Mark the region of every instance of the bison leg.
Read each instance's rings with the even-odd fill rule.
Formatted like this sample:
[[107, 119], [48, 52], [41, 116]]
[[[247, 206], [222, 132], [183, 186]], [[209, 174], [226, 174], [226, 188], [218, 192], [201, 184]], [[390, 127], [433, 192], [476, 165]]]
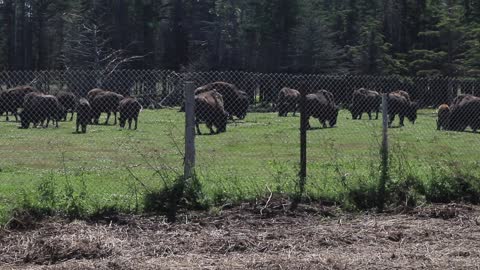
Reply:
[[369, 117], [369, 120], [372, 120], [371, 111], [370, 111], [366, 113], [368, 114]]
[[[76, 133], [79, 133], [79, 128], [80, 124], [78, 120], [76, 122]], [[83, 125], [82, 128], [83, 130]]]
[[132, 119], [133, 118], [129, 118], [128, 121], [128, 129], [131, 129]]
[[107, 112], [107, 116], [106, 120], [104, 124], [107, 125], [108, 125], [108, 123], [111, 113], [109, 112]]
[[399, 115], [400, 121], [400, 126], [404, 126], [404, 117], [406, 116], [402, 115]]
[[137, 130], [138, 117], [135, 117], [134, 119], [135, 123], [134, 126], [134, 130]]
[[376, 111], [376, 118], [374, 119], [378, 120], [379, 112], [378, 108]]
[[198, 135], [202, 135], [202, 134], [199, 127], [199, 121], [197, 121], [195, 122], [197, 133]]
[[389, 126], [390, 128], [394, 120], [395, 116], [395, 114], [390, 114], [389, 117], [388, 127]]
[[114, 124], [112, 125], [116, 125], [117, 123], [117, 112], [114, 112]]
[[73, 109], [71, 112], [71, 116], [69, 121], [73, 121], [74, 113]]
[[87, 125], [83, 124], [82, 127], [82, 133], [86, 133], [87, 127]]

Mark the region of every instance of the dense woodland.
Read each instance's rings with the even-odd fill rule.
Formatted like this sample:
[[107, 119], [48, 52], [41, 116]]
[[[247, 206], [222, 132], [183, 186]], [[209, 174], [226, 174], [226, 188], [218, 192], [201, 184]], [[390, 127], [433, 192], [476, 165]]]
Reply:
[[89, 70], [140, 69], [164, 69], [197, 71], [212, 70], [240, 70], [247, 71], [334, 74], [358, 74], [426, 76], [474, 76], [480, 74], [480, 0], [0, 0], [0, 70], [85, 69]]

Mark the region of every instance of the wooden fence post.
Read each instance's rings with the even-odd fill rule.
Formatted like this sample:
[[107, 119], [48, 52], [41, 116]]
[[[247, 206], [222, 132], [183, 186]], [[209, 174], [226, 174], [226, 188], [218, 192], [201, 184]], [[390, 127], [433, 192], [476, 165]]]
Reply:
[[291, 208], [293, 210], [295, 210], [300, 202], [304, 194], [306, 181], [307, 171], [307, 126], [306, 107], [305, 109], [306, 103], [306, 94], [305, 83], [301, 82], [299, 89], [301, 95], [299, 104], [300, 114], [301, 114], [300, 121], [300, 162], [299, 179], [299, 183], [298, 181], [299, 187], [298, 194], [296, 194], [293, 202]]
[[191, 178], [193, 174], [195, 165], [195, 113], [194, 82], [188, 81], [185, 85], [185, 149], [184, 172], [184, 179], [186, 180]]
[[379, 184], [378, 197], [378, 211], [381, 212], [383, 211], [385, 202], [385, 193], [386, 183], [389, 177], [388, 168], [389, 165], [388, 162], [389, 153], [388, 146], [388, 93], [384, 93], [382, 96], [382, 127], [383, 125], [382, 134], [381, 159], [382, 159], [381, 176]]

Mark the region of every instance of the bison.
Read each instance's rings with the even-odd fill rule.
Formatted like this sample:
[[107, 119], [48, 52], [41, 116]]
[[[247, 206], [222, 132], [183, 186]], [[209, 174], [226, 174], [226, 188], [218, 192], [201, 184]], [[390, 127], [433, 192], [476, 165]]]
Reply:
[[94, 97], [102, 93], [108, 91], [103, 89], [97, 88], [95, 88], [88, 91], [87, 96], [88, 101], [91, 102], [93, 101]]
[[205, 122], [210, 131], [211, 134], [215, 133], [212, 127], [214, 125], [217, 129], [217, 134], [221, 132], [226, 132], [227, 121], [229, 116], [224, 107], [224, 102], [223, 97], [220, 93], [215, 90], [211, 90], [209, 91], [200, 93], [195, 96], [195, 122], [198, 135], [202, 135], [198, 124], [202, 121]]
[[224, 105], [225, 111], [229, 114], [231, 119], [235, 116], [240, 119], [244, 119], [247, 113], [249, 102], [248, 95], [244, 92], [239, 90], [235, 85], [225, 82], [218, 81], [220, 82], [213, 82], [203, 86], [199, 87], [195, 90], [195, 95], [213, 90], [215, 90], [222, 95], [224, 101]]
[[469, 125], [472, 129], [474, 133], [480, 128], [480, 97], [469, 95], [463, 95], [458, 97], [452, 102], [450, 106], [449, 121], [449, 129], [456, 131], [464, 131]]
[[83, 98], [81, 98], [78, 102], [77, 110], [76, 127], [76, 132], [79, 133], [79, 129], [81, 126], [81, 129], [82, 133], [86, 133], [88, 123], [89, 124], [91, 124], [92, 116], [92, 109], [87, 99]]
[[6, 121], [9, 121], [9, 117], [8, 115], [9, 111], [15, 118], [15, 121], [18, 121], [17, 113], [18, 109], [23, 107], [24, 98], [28, 93], [35, 92], [39, 92], [31, 86], [25, 85], [23, 86], [18, 86], [7, 90], [0, 95], [0, 113], [6, 113]]
[[396, 115], [398, 114], [400, 119], [400, 126], [404, 126], [404, 118], [407, 117], [410, 122], [415, 123], [417, 116], [417, 105], [415, 102], [411, 102], [408, 98], [401, 94], [397, 92], [393, 92], [388, 95], [388, 110], [389, 120], [388, 125], [390, 128], [392, 124]]
[[289, 112], [293, 112], [294, 117], [297, 109], [298, 109], [298, 105], [300, 100], [300, 93], [298, 90], [285, 87], [280, 90], [280, 91], [277, 97], [276, 106], [278, 109], [278, 116], [287, 116]]
[[134, 129], [136, 130], [137, 128], [138, 116], [142, 108], [141, 104], [139, 103], [137, 99], [130, 97], [126, 97], [120, 101], [119, 106], [119, 111], [120, 115], [119, 120], [121, 129], [122, 128], [126, 127], [125, 126], [126, 121], [128, 120], [129, 129], [131, 129], [132, 119], [136, 122], [135, 123]]
[[409, 101], [411, 102], [412, 101], [410, 97], [409, 93], [403, 90], [396, 90], [391, 93], [393, 93], [403, 96]]
[[69, 122], [73, 120], [73, 116], [77, 106], [77, 98], [74, 93], [68, 92], [61, 92], [56, 95], [58, 100], [65, 110], [65, 113], [63, 117], [62, 116], [63, 121], [66, 121], [67, 115], [69, 111], [71, 115]]
[[320, 90], [310, 94], [306, 95], [305, 102], [305, 108], [304, 108], [307, 118], [307, 129], [310, 129], [309, 120], [310, 116], [319, 119], [320, 123], [321, 123], [323, 128], [327, 128], [326, 121], [328, 121], [331, 128], [336, 125], [338, 115], [339, 107], [335, 103], [334, 98], [332, 93], [326, 90]]
[[368, 90], [364, 88], [361, 88], [354, 91], [352, 99], [352, 102], [350, 106], [350, 111], [352, 115], [352, 119], [361, 119], [363, 113], [367, 113], [371, 121], [372, 118], [371, 113], [373, 110], [376, 114], [375, 120], [379, 118], [378, 117], [379, 111], [382, 100], [381, 95], [377, 92], [372, 90]]
[[36, 127], [40, 122], [43, 127], [43, 123], [46, 119], [46, 126], [47, 128], [51, 119], [54, 124], [58, 129], [58, 122], [64, 114], [64, 109], [56, 97], [52, 95], [47, 95], [37, 92], [33, 92], [26, 95], [25, 96], [24, 102], [23, 106], [24, 108], [20, 115], [21, 121], [21, 128], [28, 128], [31, 122]]
[[95, 95], [90, 103], [92, 108], [92, 116], [94, 124], [98, 124], [101, 113], [103, 112], [107, 113], [107, 118], [104, 124], [107, 125], [112, 111], [114, 115], [114, 125], [118, 124], [117, 123], [117, 113], [120, 101], [125, 97], [117, 93], [109, 91], [104, 91]]
[[449, 118], [450, 108], [448, 104], [441, 104], [438, 109], [437, 114], [437, 130], [441, 130], [441, 129], [445, 130], [449, 129]]

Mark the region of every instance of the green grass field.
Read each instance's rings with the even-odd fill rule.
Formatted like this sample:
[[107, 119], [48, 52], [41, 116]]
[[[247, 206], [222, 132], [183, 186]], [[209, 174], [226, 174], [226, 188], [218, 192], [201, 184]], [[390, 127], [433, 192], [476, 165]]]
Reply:
[[[33, 190], [37, 190], [39, 184], [51, 179], [60, 195], [68, 185], [78, 188], [82, 187], [87, 191], [89, 204], [93, 208], [106, 205], [114, 205], [131, 210], [138, 206], [141, 196], [145, 190], [161, 187], [165, 181], [170, 181], [183, 172], [183, 153], [184, 114], [173, 110], [145, 110], [141, 113], [138, 130], [121, 130], [116, 126], [89, 126], [86, 134], [74, 134], [74, 122], [60, 122], [60, 128], [34, 129], [23, 130], [17, 129], [18, 123], [5, 122], [3, 116], [0, 125], [0, 214], [14, 206], [19, 197]], [[274, 113], [249, 113], [245, 120], [228, 124], [227, 132], [217, 135], [196, 136], [197, 170], [207, 200], [214, 201], [248, 199], [274, 192], [292, 192], [295, 188], [299, 156], [299, 117], [279, 117]], [[308, 184], [307, 191], [310, 196], [337, 199], [346, 188], [363, 183], [375, 184], [379, 177], [380, 163], [379, 151], [381, 142], [381, 120], [351, 120], [348, 111], [341, 111], [336, 128], [321, 129], [317, 119], [309, 120], [314, 129], [308, 132]], [[405, 120], [405, 127], [389, 129], [390, 137], [391, 161], [390, 174], [393, 182], [411, 175], [424, 181], [448, 171], [465, 170], [480, 177], [480, 135], [469, 132], [452, 132], [436, 131], [435, 110], [421, 110], [415, 126]], [[202, 132], [208, 133], [206, 127], [201, 125]]]

